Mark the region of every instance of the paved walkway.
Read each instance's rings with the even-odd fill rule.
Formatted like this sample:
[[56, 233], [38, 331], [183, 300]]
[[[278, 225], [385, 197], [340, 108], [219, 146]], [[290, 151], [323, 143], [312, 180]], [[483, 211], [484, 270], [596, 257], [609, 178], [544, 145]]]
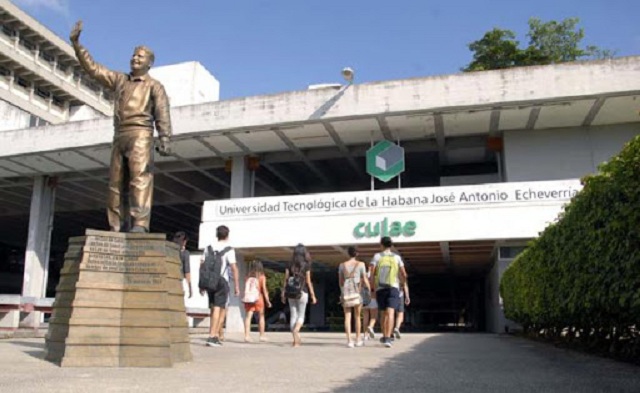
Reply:
[[289, 346], [289, 334], [271, 333], [271, 343], [245, 344], [231, 337], [223, 348], [205, 348], [203, 337], [192, 337], [194, 361], [167, 369], [131, 369], [61, 368], [43, 360], [44, 339], [22, 339], [0, 340], [0, 392], [172, 392], [252, 392], [300, 393], [305, 392], [511, 392], [640, 392], [640, 368], [635, 366], [564, 350], [518, 338], [485, 334], [424, 334], [406, 335], [390, 350], [377, 344], [353, 349], [345, 348], [343, 335], [327, 333], [308, 333], [303, 335], [304, 347], [294, 349]]

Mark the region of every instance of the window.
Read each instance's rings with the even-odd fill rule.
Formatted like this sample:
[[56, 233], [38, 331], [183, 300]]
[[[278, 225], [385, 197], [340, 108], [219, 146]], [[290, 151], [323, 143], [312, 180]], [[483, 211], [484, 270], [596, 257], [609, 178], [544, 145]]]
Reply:
[[8, 78], [11, 74], [11, 71], [8, 69], [2, 66], [0, 66], [0, 75], [1, 75]]
[[38, 117], [34, 115], [30, 115], [30, 118], [29, 127], [37, 127], [39, 124], [41, 119]]
[[21, 45], [25, 48], [30, 51], [35, 51], [36, 49], [36, 45], [32, 42], [23, 38], [20, 41]]
[[30, 85], [31, 85], [30, 82], [25, 79], [21, 77], [17, 77], [15, 80], [17, 84], [18, 85], [26, 89], [29, 89]]
[[64, 108], [64, 101], [60, 98], [56, 96], [54, 96], [53, 95], [52, 100], [53, 105], [54, 105], [60, 108]]
[[2, 27], [2, 32], [6, 35], [10, 37], [15, 37], [16, 35], [16, 31], [10, 27], [6, 25], [3, 24]]
[[526, 246], [508, 246], [504, 247], [500, 247], [499, 252], [499, 257], [502, 259], [512, 259], [516, 257], [522, 252], [525, 250]]
[[47, 91], [39, 87], [35, 89], [36, 96], [37, 95], [42, 98], [47, 99], [49, 98], [51, 94]]
[[87, 81], [83, 82], [83, 83], [85, 86], [86, 87], [94, 92], [99, 92], [99, 87], [94, 83]]
[[55, 60], [54, 56], [46, 52], [42, 51], [39, 54], [40, 58], [44, 59], [43, 60], [52, 64]]

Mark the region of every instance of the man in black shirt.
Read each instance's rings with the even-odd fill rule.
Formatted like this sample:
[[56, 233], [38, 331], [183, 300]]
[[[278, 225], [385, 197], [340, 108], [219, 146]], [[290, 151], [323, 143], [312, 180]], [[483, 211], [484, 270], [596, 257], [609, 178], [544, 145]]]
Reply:
[[180, 257], [182, 264], [182, 271], [184, 279], [186, 279], [188, 287], [189, 293], [189, 298], [193, 297], [192, 296], [192, 290], [190, 270], [190, 264], [189, 262], [190, 258], [190, 254], [188, 250], [186, 250], [186, 246], [188, 238], [185, 232], [179, 231], [174, 234], [173, 241], [180, 246]]

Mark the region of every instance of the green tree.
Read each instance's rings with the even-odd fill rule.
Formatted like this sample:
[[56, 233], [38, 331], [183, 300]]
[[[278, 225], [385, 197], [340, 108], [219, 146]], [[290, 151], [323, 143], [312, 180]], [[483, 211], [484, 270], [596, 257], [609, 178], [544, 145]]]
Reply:
[[516, 40], [514, 31], [495, 28], [485, 34], [482, 39], [470, 43], [469, 48], [473, 53], [473, 60], [462, 70], [466, 72], [508, 68], [520, 66], [543, 65], [574, 61], [582, 59], [593, 59], [610, 58], [614, 56], [614, 52], [590, 45], [581, 48], [581, 42], [584, 37], [584, 29], [577, 27], [579, 18], [567, 18], [560, 22], [556, 21], [543, 22], [537, 18], [530, 18], [529, 23], [529, 31], [527, 35], [530, 44], [525, 48], [520, 48], [520, 43]]
[[518, 47], [519, 43], [515, 38], [515, 34], [512, 31], [495, 28], [486, 33], [482, 39], [473, 42], [469, 44], [469, 48], [474, 54], [474, 58], [464, 71], [478, 71], [494, 69], [502, 69], [516, 66], [519, 51]]
[[273, 301], [275, 297], [279, 292], [282, 287], [284, 280], [284, 273], [279, 272], [269, 269], [265, 269], [266, 282], [269, 295], [270, 299]]

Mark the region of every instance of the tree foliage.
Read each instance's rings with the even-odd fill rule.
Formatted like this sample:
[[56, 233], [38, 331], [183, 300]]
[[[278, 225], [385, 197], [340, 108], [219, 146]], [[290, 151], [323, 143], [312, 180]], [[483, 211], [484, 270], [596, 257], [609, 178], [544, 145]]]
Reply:
[[549, 226], [507, 269], [502, 277], [500, 290], [507, 317], [524, 325], [528, 331], [561, 340], [580, 341], [589, 347], [612, 353], [630, 360], [640, 361], [640, 244], [640, 136], [636, 136], [615, 158], [600, 166], [600, 173], [584, 178], [584, 189], [574, 197], [557, 222]]
[[509, 68], [521, 66], [544, 65], [587, 59], [610, 58], [615, 54], [611, 51], [591, 45], [581, 48], [581, 42], [584, 37], [584, 30], [577, 27], [579, 18], [568, 18], [560, 22], [556, 21], [543, 22], [537, 18], [530, 18], [529, 23], [529, 31], [527, 35], [529, 42], [528, 47], [522, 48], [513, 31], [495, 28], [488, 32], [480, 39], [469, 44], [469, 48], [473, 53], [473, 60], [462, 70], [467, 72]]
[[284, 273], [279, 272], [269, 269], [265, 269], [266, 282], [269, 295], [270, 299], [274, 300], [282, 287], [284, 280]]

